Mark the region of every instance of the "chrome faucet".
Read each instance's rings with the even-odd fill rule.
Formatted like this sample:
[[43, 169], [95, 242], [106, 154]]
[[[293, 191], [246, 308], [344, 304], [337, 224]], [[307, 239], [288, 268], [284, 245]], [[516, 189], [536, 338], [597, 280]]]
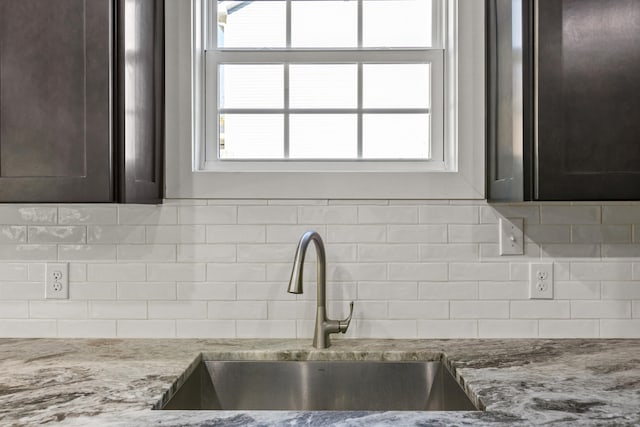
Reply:
[[353, 300], [350, 304], [350, 315], [345, 319], [340, 321], [328, 319], [326, 312], [326, 259], [323, 241], [318, 233], [314, 231], [307, 231], [302, 236], [299, 242], [294, 259], [294, 263], [288, 290], [289, 293], [298, 294], [303, 294], [303, 268], [305, 255], [310, 242], [313, 241], [316, 247], [317, 261], [317, 306], [314, 337], [312, 345], [316, 348], [328, 348], [330, 345], [330, 333], [345, 333], [349, 326], [353, 312]]

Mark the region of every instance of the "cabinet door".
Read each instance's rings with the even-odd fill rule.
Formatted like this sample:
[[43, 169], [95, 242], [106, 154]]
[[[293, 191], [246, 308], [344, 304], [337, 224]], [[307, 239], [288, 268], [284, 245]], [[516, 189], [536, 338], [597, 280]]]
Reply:
[[118, 62], [118, 131], [119, 163], [121, 167], [119, 173], [119, 201], [131, 203], [157, 203], [161, 201], [163, 192], [162, 171], [163, 164], [164, 114], [164, 0], [117, 0]]
[[640, 200], [640, 0], [538, 0], [538, 129], [537, 142], [538, 154], [537, 199], [542, 200]]
[[112, 200], [110, 79], [111, 71], [111, 9], [110, 0], [0, 0], [0, 202], [107, 202]]

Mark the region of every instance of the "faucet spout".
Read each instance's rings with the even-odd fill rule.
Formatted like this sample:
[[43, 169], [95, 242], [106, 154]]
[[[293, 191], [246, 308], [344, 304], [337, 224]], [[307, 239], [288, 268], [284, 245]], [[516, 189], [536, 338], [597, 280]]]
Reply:
[[330, 344], [329, 334], [334, 333], [345, 333], [350, 323], [353, 311], [353, 302], [351, 302], [350, 309], [350, 313], [348, 318], [340, 321], [328, 319], [326, 313], [326, 258], [324, 246], [322, 239], [318, 233], [314, 231], [307, 231], [302, 236], [299, 242], [294, 259], [293, 267], [288, 289], [289, 293], [299, 294], [303, 293], [303, 272], [305, 256], [310, 243], [313, 242], [316, 248], [317, 262], [317, 306], [314, 339], [313, 344], [315, 348], [327, 348]]

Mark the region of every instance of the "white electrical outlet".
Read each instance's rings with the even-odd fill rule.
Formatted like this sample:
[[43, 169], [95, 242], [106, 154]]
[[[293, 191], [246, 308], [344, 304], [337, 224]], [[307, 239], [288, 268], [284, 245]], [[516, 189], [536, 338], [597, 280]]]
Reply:
[[45, 299], [69, 299], [68, 271], [68, 263], [46, 263]]
[[530, 275], [529, 298], [532, 299], [553, 299], [553, 263], [532, 263], [530, 266]]

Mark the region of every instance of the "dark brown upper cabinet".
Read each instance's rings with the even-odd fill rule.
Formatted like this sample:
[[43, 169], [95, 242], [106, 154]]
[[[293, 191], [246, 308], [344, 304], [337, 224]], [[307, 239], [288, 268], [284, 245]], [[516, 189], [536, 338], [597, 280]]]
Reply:
[[493, 201], [550, 200], [640, 200], [640, 64], [640, 0], [487, 0], [488, 148], [488, 198]]
[[163, 2], [153, 0], [0, 0], [0, 202], [113, 202], [156, 203], [162, 200], [163, 102], [163, 47]]

